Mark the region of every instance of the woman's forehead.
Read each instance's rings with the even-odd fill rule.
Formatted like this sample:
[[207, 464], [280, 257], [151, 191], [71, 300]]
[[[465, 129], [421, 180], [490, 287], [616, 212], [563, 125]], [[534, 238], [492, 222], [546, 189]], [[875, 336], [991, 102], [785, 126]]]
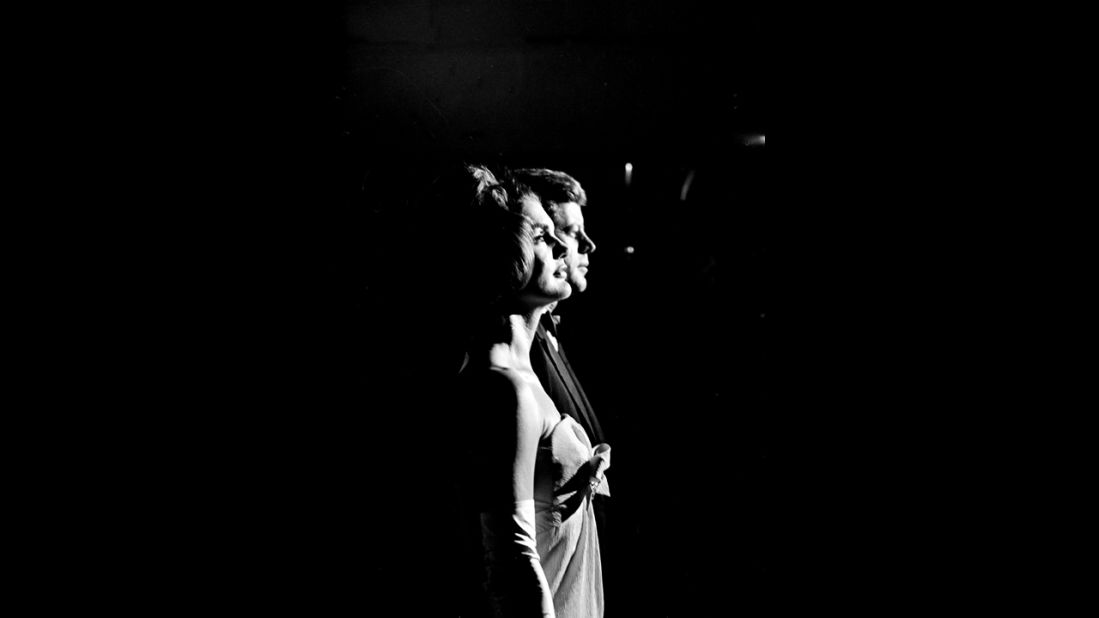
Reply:
[[584, 220], [582, 210], [578, 203], [574, 202], [567, 202], [555, 205], [552, 209], [552, 219], [561, 227], [566, 227], [572, 225], [576, 225], [583, 226]]
[[520, 199], [521, 209], [521, 213], [526, 217], [535, 225], [552, 227], [553, 222], [540, 201], [536, 196], [528, 195]]

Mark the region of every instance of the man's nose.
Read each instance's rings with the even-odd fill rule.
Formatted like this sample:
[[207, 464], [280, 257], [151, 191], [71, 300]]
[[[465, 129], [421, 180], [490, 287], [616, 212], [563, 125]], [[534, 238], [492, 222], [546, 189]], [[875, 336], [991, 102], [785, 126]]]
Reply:
[[596, 249], [596, 245], [588, 235], [584, 232], [580, 232], [578, 251], [583, 254], [593, 253]]

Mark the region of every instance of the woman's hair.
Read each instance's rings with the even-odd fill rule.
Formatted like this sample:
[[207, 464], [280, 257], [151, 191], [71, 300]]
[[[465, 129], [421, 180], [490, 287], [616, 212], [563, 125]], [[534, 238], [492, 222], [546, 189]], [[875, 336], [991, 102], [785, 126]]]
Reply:
[[470, 237], [477, 244], [473, 251], [480, 272], [484, 274], [484, 290], [489, 306], [495, 308], [522, 290], [529, 282], [532, 276], [534, 255], [533, 250], [532, 228], [528, 220], [523, 216], [519, 205], [520, 187], [499, 181], [489, 169], [479, 166], [467, 166], [468, 171], [478, 182], [475, 204], [468, 219], [471, 228]]
[[427, 201], [430, 207], [423, 212], [427, 224], [433, 226], [435, 233], [428, 235], [438, 252], [434, 266], [444, 273], [446, 290], [458, 304], [457, 309], [469, 319], [501, 315], [507, 311], [509, 301], [528, 284], [532, 275], [534, 257], [532, 231], [529, 221], [521, 213], [520, 198], [529, 191], [505, 177], [502, 181], [485, 166], [463, 165], [445, 170], [437, 176], [430, 189]]

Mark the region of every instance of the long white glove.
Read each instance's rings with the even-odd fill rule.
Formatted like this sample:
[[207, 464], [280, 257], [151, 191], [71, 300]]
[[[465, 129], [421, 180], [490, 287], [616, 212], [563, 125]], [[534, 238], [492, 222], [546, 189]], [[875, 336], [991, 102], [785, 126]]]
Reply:
[[555, 614], [550, 590], [537, 551], [534, 500], [529, 499], [515, 502], [511, 513], [488, 511], [481, 513], [481, 527], [486, 560], [488, 596], [495, 616], [499, 618], [554, 618]]

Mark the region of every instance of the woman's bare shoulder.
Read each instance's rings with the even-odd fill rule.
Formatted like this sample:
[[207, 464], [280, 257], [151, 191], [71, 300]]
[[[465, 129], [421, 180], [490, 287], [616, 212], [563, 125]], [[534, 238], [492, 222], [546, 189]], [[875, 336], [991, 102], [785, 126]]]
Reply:
[[539, 409], [532, 385], [517, 371], [507, 368], [495, 368], [486, 368], [468, 376], [466, 380], [467, 394], [473, 398], [488, 412], [516, 416], [520, 421], [540, 423]]

